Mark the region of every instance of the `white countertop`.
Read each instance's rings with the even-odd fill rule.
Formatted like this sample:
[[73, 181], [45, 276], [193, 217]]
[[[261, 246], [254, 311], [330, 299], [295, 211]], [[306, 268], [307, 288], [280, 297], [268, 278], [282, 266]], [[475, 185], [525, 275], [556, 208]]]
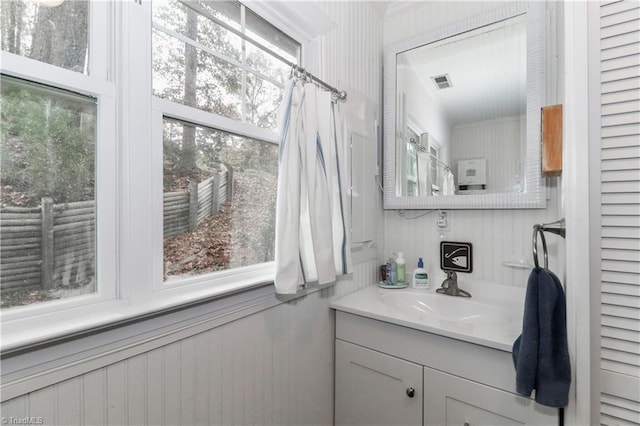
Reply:
[[472, 293], [472, 298], [455, 297], [436, 293], [435, 289], [419, 290], [411, 288], [383, 289], [374, 284], [369, 285], [357, 291], [333, 300], [330, 305], [333, 309], [419, 330], [504, 351], [511, 352], [513, 343], [522, 331], [522, 318], [525, 289], [488, 283], [459, 281], [459, 287]]

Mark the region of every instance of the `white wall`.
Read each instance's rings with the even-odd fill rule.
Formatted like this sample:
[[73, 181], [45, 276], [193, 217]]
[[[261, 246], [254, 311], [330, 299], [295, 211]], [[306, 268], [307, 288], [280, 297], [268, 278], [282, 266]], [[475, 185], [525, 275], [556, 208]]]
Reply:
[[[77, 357], [49, 371], [28, 353], [17, 356], [37, 366], [37, 373], [9, 382], [3, 377], [2, 417], [41, 416], [45, 424], [69, 425], [74, 424], [222, 424], [327, 425], [333, 422], [333, 352], [334, 318], [329, 306], [330, 298], [356, 289], [377, 279], [377, 249], [382, 237], [380, 231], [376, 239], [356, 256], [353, 276], [332, 288], [311, 294], [293, 302], [278, 305], [242, 318], [221, 320], [222, 324], [205, 330], [190, 326], [160, 339], [145, 341], [128, 341], [127, 346], [107, 357], [95, 352], [89, 358]], [[327, 34], [311, 42], [321, 53], [310, 57], [310, 69], [325, 81], [335, 86], [352, 90], [378, 104], [381, 96], [382, 40], [382, 21], [369, 4], [361, 2], [327, 2], [318, 3], [337, 26]], [[66, 352], [74, 346], [73, 341], [48, 349], [49, 353]], [[382, 222], [381, 208], [371, 212], [378, 224]], [[369, 149], [378, 151], [373, 140]], [[5, 389], [12, 389], [10, 400]]]
[[400, 2], [390, 7], [384, 23], [384, 45], [390, 44], [415, 37], [474, 15], [496, 8], [504, 4], [503, 2], [467, 1], [432, 1], [428, 2]]
[[[447, 146], [450, 140], [450, 130], [447, 120], [431, 95], [420, 83], [414, 72], [404, 69], [401, 71], [399, 70], [397, 78], [398, 92], [406, 94], [406, 111], [412, 112], [408, 115], [408, 119], [416, 125], [419, 134], [426, 132], [444, 146]], [[442, 153], [444, 159], [444, 153]]]
[[341, 282], [337, 287], [312, 294], [291, 303], [284, 304], [121, 360], [2, 403], [2, 416], [20, 418], [28, 416], [42, 417], [45, 424], [71, 425], [78, 424], [142, 425], [147, 424], [202, 424], [329, 425], [333, 418], [333, 355], [334, 317], [327, 304], [332, 296], [354, 290], [363, 282], [371, 282], [376, 267], [374, 262], [357, 265], [352, 281]]
[[482, 158], [487, 159], [487, 192], [513, 192], [516, 187], [520, 188], [524, 187], [525, 163], [522, 156], [526, 151], [526, 116], [522, 115], [462, 124], [454, 126], [451, 133], [449, 164], [454, 171], [454, 176], [458, 177], [458, 161], [467, 159]]
[[[473, 271], [470, 275], [459, 274], [461, 279], [468, 278], [521, 287], [525, 287], [530, 270], [504, 266], [502, 262], [521, 256], [533, 264], [531, 249], [532, 229], [533, 224], [551, 222], [559, 219], [561, 208], [559, 200], [558, 178], [548, 180], [549, 189], [546, 209], [520, 210], [449, 210], [450, 231], [444, 234], [444, 240], [472, 242], [473, 246]], [[385, 211], [384, 226], [385, 233], [384, 242], [385, 257], [392, 251], [403, 251], [407, 260], [407, 270], [412, 271], [419, 256], [424, 258], [426, 267], [437, 286], [444, 278], [439, 267], [439, 244], [442, 239], [436, 228], [437, 212], [405, 211], [402, 215], [397, 211]], [[503, 5], [499, 2], [437, 2], [413, 3], [385, 19], [384, 45], [404, 40]], [[547, 238], [550, 268], [562, 276], [564, 270], [563, 241], [553, 235]], [[554, 80], [559, 76], [554, 68], [556, 49], [554, 40], [548, 50], [550, 68], [547, 104], [561, 103]], [[550, 19], [548, 34], [555, 34], [554, 20]]]

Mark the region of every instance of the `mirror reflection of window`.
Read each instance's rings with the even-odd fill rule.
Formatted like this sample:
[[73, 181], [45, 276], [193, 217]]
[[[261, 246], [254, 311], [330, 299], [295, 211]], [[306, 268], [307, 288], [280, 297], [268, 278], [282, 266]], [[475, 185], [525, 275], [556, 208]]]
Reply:
[[406, 181], [407, 195], [412, 196], [416, 196], [420, 195], [420, 188], [418, 178], [418, 144], [419, 138], [416, 132], [409, 128], [407, 128], [406, 157]]
[[440, 192], [440, 176], [438, 164], [439, 157], [439, 150], [434, 146], [429, 146], [430, 160], [430, 175], [432, 184], [431, 185], [432, 195], [438, 195]]

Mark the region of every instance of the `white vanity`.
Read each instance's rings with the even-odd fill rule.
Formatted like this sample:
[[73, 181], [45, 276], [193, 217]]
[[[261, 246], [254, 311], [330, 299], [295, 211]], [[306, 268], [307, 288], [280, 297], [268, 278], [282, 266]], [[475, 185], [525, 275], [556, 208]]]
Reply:
[[335, 425], [492, 425], [558, 425], [557, 410], [537, 404], [531, 399], [515, 394], [515, 373], [511, 352], [512, 343], [521, 331], [524, 290], [485, 283], [476, 284], [461, 282], [460, 286], [473, 294], [471, 299], [436, 294], [433, 290], [382, 289], [372, 285], [333, 301], [330, 306], [336, 310]]

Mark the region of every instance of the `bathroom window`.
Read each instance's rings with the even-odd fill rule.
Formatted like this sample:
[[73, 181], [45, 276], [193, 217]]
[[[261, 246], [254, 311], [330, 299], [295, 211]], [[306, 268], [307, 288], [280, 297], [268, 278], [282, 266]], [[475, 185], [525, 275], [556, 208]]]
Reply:
[[0, 290], [3, 350], [82, 328], [107, 323], [115, 317], [134, 317], [140, 313], [236, 291], [270, 281], [274, 256], [275, 195], [277, 171], [277, 113], [290, 66], [284, 62], [299, 63], [300, 44], [236, 1], [146, 1], [14, 0], [0, 2], [0, 107], [2, 111], [0, 126]]
[[34, 312], [56, 311], [61, 300], [68, 306], [84, 303], [79, 299], [105, 300], [115, 295], [115, 281], [109, 271], [115, 263], [115, 252], [106, 248], [114, 246], [115, 216], [110, 207], [115, 204], [114, 192], [109, 189], [115, 178], [114, 132], [115, 124], [115, 85], [107, 81], [108, 24], [91, 26], [91, 16], [100, 15], [103, 22], [110, 22], [104, 12], [109, 6], [85, 1], [46, 0], [38, 1], [0, 1], [0, 29], [2, 54], [0, 84], [0, 233], [2, 241], [0, 256], [0, 310], [13, 318], [17, 310], [32, 317]]
[[418, 155], [419, 137], [416, 132], [409, 128], [407, 128], [407, 133], [408, 141], [406, 145], [407, 157], [405, 168], [406, 168], [406, 180], [407, 194], [410, 196], [415, 196], [419, 195], [420, 187], [419, 189], [418, 170]]
[[440, 186], [442, 172], [441, 171], [441, 164], [439, 164], [440, 158], [440, 148], [434, 144], [429, 143], [429, 162], [430, 170], [429, 168], [432, 195], [439, 195], [441, 191], [441, 184]]
[[276, 144], [234, 134], [165, 117], [163, 132], [163, 201], [164, 281], [171, 281], [175, 279], [272, 261], [274, 257], [276, 185], [277, 181], [278, 148]]
[[96, 292], [95, 257], [95, 154], [96, 132], [96, 99], [5, 76], [1, 76], [0, 106], [2, 110], [0, 156], [1, 160], [0, 177], [2, 194], [0, 230], [3, 242], [0, 274], [2, 301], [2, 309]]
[[252, 124], [262, 128], [275, 130], [277, 126], [277, 114], [285, 83], [291, 69], [282, 59], [292, 63], [298, 63], [300, 44], [236, 1], [153, 1], [153, 91], [156, 96], [223, 116]]
[[[163, 236], [162, 271], [164, 284], [191, 282], [193, 277], [246, 267], [259, 267], [274, 260], [275, 226], [275, 202], [277, 175], [277, 116], [284, 87], [291, 68], [284, 61], [298, 64], [301, 45], [237, 1], [186, 1], [170, 0], [152, 2], [153, 88], [157, 109], [154, 113], [162, 117]], [[220, 279], [220, 273], [211, 280]]]

